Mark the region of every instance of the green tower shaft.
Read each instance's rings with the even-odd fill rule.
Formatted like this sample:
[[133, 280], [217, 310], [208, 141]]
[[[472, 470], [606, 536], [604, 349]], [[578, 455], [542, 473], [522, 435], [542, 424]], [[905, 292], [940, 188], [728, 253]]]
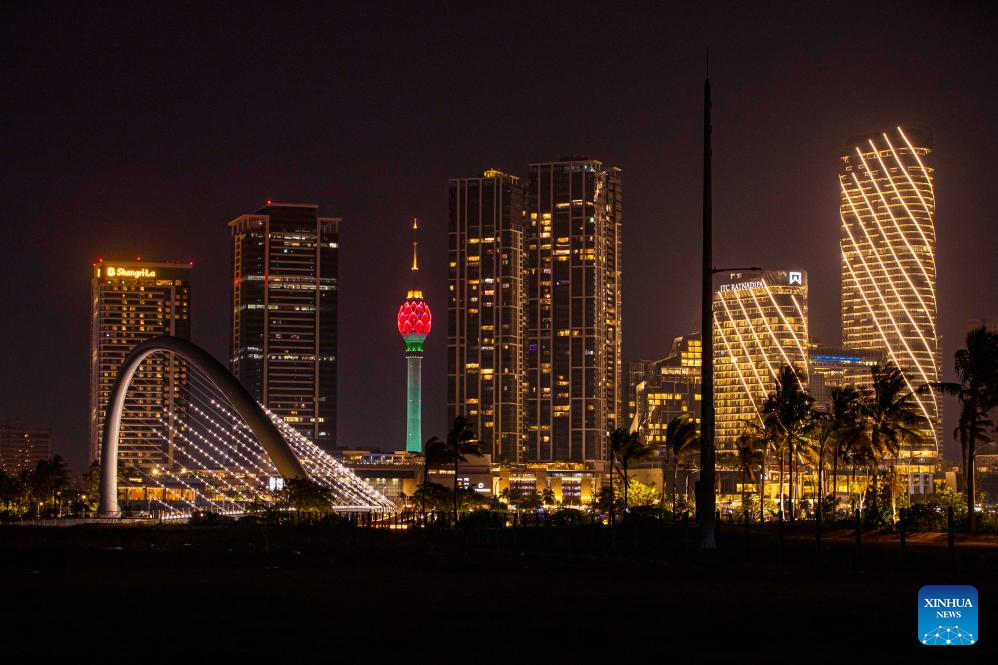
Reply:
[[421, 415], [421, 372], [422, 350], [407, 350], [406, 354], [407, 370], [406, 446], [406, 451], [411, 452], [422, 452]]

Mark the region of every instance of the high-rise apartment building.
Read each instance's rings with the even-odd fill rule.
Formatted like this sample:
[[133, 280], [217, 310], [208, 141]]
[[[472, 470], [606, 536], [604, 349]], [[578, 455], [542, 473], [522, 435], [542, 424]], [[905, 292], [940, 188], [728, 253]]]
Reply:
[[797, 369], [801, 386], [807, 390], [808, 337], [808, 286], [807, 273], [803, 271], [772, 270], [723, 273], [714, 293], [712, 311], [713, 315], [715, 438], [718, 448], [731, 447], [749, 423], [761, 424], [761, 410], [767, 398], [775, 389], [775, 381], [782, 367], [788, 365]]
[[533, 461], [604, 461], [607, 432], [616, 426], [622, 409], [623, 370], [621, 352], [622, 330], [621, 250], [622, 192], [620, 168], [607, 168], [598, 160], [571, 156], [560, 161], [531, 164], [527, 197], [526, 251], [527, 295], [527, 459]]
[[336, 427], [337, 357], [337, 293], [339, 218], [319, 217], [317, 205], [269, 202], [255, 213], [240, 216], [231, 221], [233, 279], [230, 360], [233, 373], [255, 398], [305, 436], [328, 450], [335, 447]]
[[[98, 261], [92, 268], [89, 435], [90, 460], [99, 460], [104, 417], [111, 389], [120, 366], [135, 346], [151, 338], [165, 334], [189, 340], [191, 304], [190, 264], [140, 261]], [[186, 363], [172, 354], [163, 352], [150, 355], [137, 369], [126, 400], [119, 442], [119, 458], [123, 464], [144, 468], [175, 462], [173, 428], [181, 426], [185, 418], [188, 386], [188, 369]]]
[[629, 364], [629, 422], [636, 418], [643, 440], [650, 443], [665, 444], [667, 424], [678, 415], [688, 415], [699, 428], [702, 367], [702, 347], [699, 333], [675, 338], [670, 352], [666, 357], [656, 361], [643, 361]]
[[32, 471], [40, 461], [49, 459], [52, 455], [52, 434], [51, 429], [35, 428], [9, 422], [0, 426], [0, 472], [9, 476], [15, 477], [23, 471]]
[[450, 419], [464, 415], [486, 451], [497, 461], [520, 462], [526, 458], [526, 292], [524, 242], [524, 190], [517, 177], [490, 168], [478, 177], [451, 179], [449, 187], [449, 220], [448, 413]]
[[[935, 248], [935, 205], [931, 159], [933, 144], [929, 130], [897, 127], [881, 133], [850, 138], [841, 158], [840, 183], [842, 318], [843, 346], [848, 349], [880, 351], [902, 370], [910, 390], [915, 391], [923, 384], [939, 381], [941, 354], [937, 323]], [[938, 463], [941, 426], [941, 402], [935, 394], [916, 394], [917, 407], [925, 419], [922, 443], [905, 446], [901, 453], [901, 473], [909, 473], [913, 493], [932, 491], [931, 477]]]

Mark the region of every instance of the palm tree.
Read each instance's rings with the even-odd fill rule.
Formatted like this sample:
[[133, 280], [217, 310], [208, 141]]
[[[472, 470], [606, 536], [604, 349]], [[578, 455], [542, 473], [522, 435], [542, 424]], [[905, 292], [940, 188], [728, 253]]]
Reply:
[[[759, 486], [760, 502], [760, 522], [765, 522], [765, 481], [767, 473], [767, 464], [770, 453], [780, 455], [781, 448], [780, 444], [781, 438], [774, 421], [770, 419], [768, 423], [764, 419], [760, 425], [750, 421], [745, 421], [745, 430], [741, 436], [750, 437], [752, 447], [759, 450], [760, 458], [760, 482]], [[782, 497], [782, 476], [781, 474], [780, 496]]]
[[[847, 485], [847, 492], [851, 499], [856, 481], [856, 473], [859, 468], [868, 468], [872, 456], [868, 440], [864, 432], [860, 432], [860, 434], [841, 439], [839, 444], [843, 461], [849, 464], [851, 473]], [[855, 508], [862, 508], [862, 501], [866, 491], [857, 494], [858, 498]]]
[[859, 418], [859, 407], [862, 393], [853, 386], [836, 387], [831, 390], [831, 408], [828, 414], [832, 422], [832, 492], [833, 498], [837, 491], [838, 465], [839, 458], [844, 455], [846, 448], [845, 442], [855, 434]]
[[819, 505], [823, 502], [825, 485], [824, 464], [827, 452], [835, 449], [835, 438], [836, 434], [834, 418], [831, 413], [816, 412], [807, 433], [807, 440], [810, 445], [811, 459], [816, 466], [817, 471], [816, 482], [817, 488], [814, 495]]
[[767, 443], [764, 438], [760, 437], [751, 429], [747, 429], [736, 439], [739, 466], [743, 476], [742, 507], [747, 513], [747, 494], [745, 488], [748, 484], [747, 480], [754, 477], [754, 473], [758, 468], [760, 475], [760, 502], [764, 501], [762, 494], [765, 471], [765, 454]]
[[426, 441], [423, 447], [423, 479], [420, 487], [415, 494], [414, 497], [419, 505], [421, 518], [425, 524], [427, 508], [432, 496], [432, 491], [430, 487], [429, 472], [431, 468], [438, 468], [451, 460], [445, 444], [438, 436], [433, 436]]
[[681, 459], [691, 452], [699, 449], [699, 436], [694, 420], [686, 413], [675, 417], [666, 426], [666, 445], [671, 454], [673, 465], [672, 502], [673, 514], [677, 509], [677, 494], [678, 470]]
[[467, 421], [463, 416], [458, 416], [454, 419], [451, 430], [448, 432], [443, 455], [448, 461], [452, 461], [454, 465], [453, 498], [454, 524], [457, 525], [459, 510], [459, 490], [458, 479], [459, 463], [466, 460], [465, 455], [471, 454], [482, 455], [480, 443], [476, 438]]
[[38, 461], [35, 468], [27, 477], [27, 482], [34, 500], [42, 502], [48, 500], [53, 508], [57, 496], [70, 486], [71, 475], [61, 456], [56, 455], [49, 459]]
[[980, 327], [969, 332], [966, 337], [966, 347], [954, 353], [954, 367], [960, 383], [936, 383], [926, 386], [942, 393], [957, 396], [961, 405], [960, 423], [954, 434], [961, 442], [967, 489], [968, 514], [971, 531], [976, 529], [976, 502], [975, 461], [977, 440], [987, 440], [980, 435], [989, 422], [988, 414], [998, 403], [998, 333]]
[[[896, 465], [898, 453], [904, 445], [919, 442], [922, 438], [917, 429], [924, 424], [913, 392], [909, 391], [903, 374], [899, 368], [889, 361], [883, 366], [875, 365], [872, 369], [872, 389], [861, 401], [861, 415], [860, 428], [866, 441], [872, 467], [873, 479], [873, 514], [877, 516], [878, 472], [884, 457], [893, 457]], [[892, 514], [896, 519], [896, 498], [892, 492]]]
[[425, 442], [423, 453], [424, 460], [423, 467], [423, 484], [427, 484], [429, 480], [428, 474], [430, 469], [440, 467], [445, 463], [451, 461], [445, 444], [438, 436], [433, 436]]
[[[638, 431], [631, 431], [627, 428], [615, 428], [610, 435], [610, 446], [613, 457], [620, 462], [624, 485], [624, 511], [628, 510], [628, 502], [629, 478], [628, 471], [631, 464], [644, 460], [653, 455], [657, 446], [643, 443]], [[614, 470], [611, 469], [611, 477]]]
[[786, 364], [780, 370], [775, 381], [775, 389], [765, 403], [762, 410], [764, 426], [775, 436], [780, 454], [780, 500], [782, 510], [783, 460], [783, 450], [787, 453], [789, 464], [789, 491], [791, 508], [790, 519], [794, 519], [794, 464], [798, 445], [803, 439], [809, 427], [812, 411], [813, 398], [804, 391], [802, 383], [805, 377], [803, 370]]

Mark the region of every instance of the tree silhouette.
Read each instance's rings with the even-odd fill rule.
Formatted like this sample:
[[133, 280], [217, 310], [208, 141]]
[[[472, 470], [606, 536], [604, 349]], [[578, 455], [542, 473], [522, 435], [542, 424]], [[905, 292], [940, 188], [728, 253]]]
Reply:
[[945, 394], [957, 396], [961, 405], [960, 420], [953, 434], [961, 443], [964, 468], [966, 474], [968, 515], [971, 531], [976, 530], [976, 479], [975, 460], [978, 440], [987, 443], [992, 440], [986, 433], [987, 428], [993, 426], [988, 414], [998, 403], [998, 334], [981, 327], [968, 332], [965, 340], [966, 346], [954, 353], [954, 368], [959, 378], [959, 383], [934, 383], [922, 388], [923, 393], [926, 389], [935, 389]]

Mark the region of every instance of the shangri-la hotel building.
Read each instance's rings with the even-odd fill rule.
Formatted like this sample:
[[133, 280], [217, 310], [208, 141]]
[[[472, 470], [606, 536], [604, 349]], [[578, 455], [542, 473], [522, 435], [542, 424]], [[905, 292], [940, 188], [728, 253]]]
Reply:
[[[110, 393], [119, 368], [129, 353], [140, 343], [161, 335], [169, 335], [189, 340], [191, 327], [191, 298], [190, 275], [193, 264], [143, 261], [105, 261], [101, 259], [92, 266], [89, 437], [90, 461], [99, 460], [104, 417]], [[185, 362], [171, 353], [153, 353], [139, 366], [129, 390], [122, 419], [119, 443], [119, 461], [125, 467], [148, 468], [169, 464], [174, 460], [175, 430], [181, 428], [186, 414], [188, 370]]]

